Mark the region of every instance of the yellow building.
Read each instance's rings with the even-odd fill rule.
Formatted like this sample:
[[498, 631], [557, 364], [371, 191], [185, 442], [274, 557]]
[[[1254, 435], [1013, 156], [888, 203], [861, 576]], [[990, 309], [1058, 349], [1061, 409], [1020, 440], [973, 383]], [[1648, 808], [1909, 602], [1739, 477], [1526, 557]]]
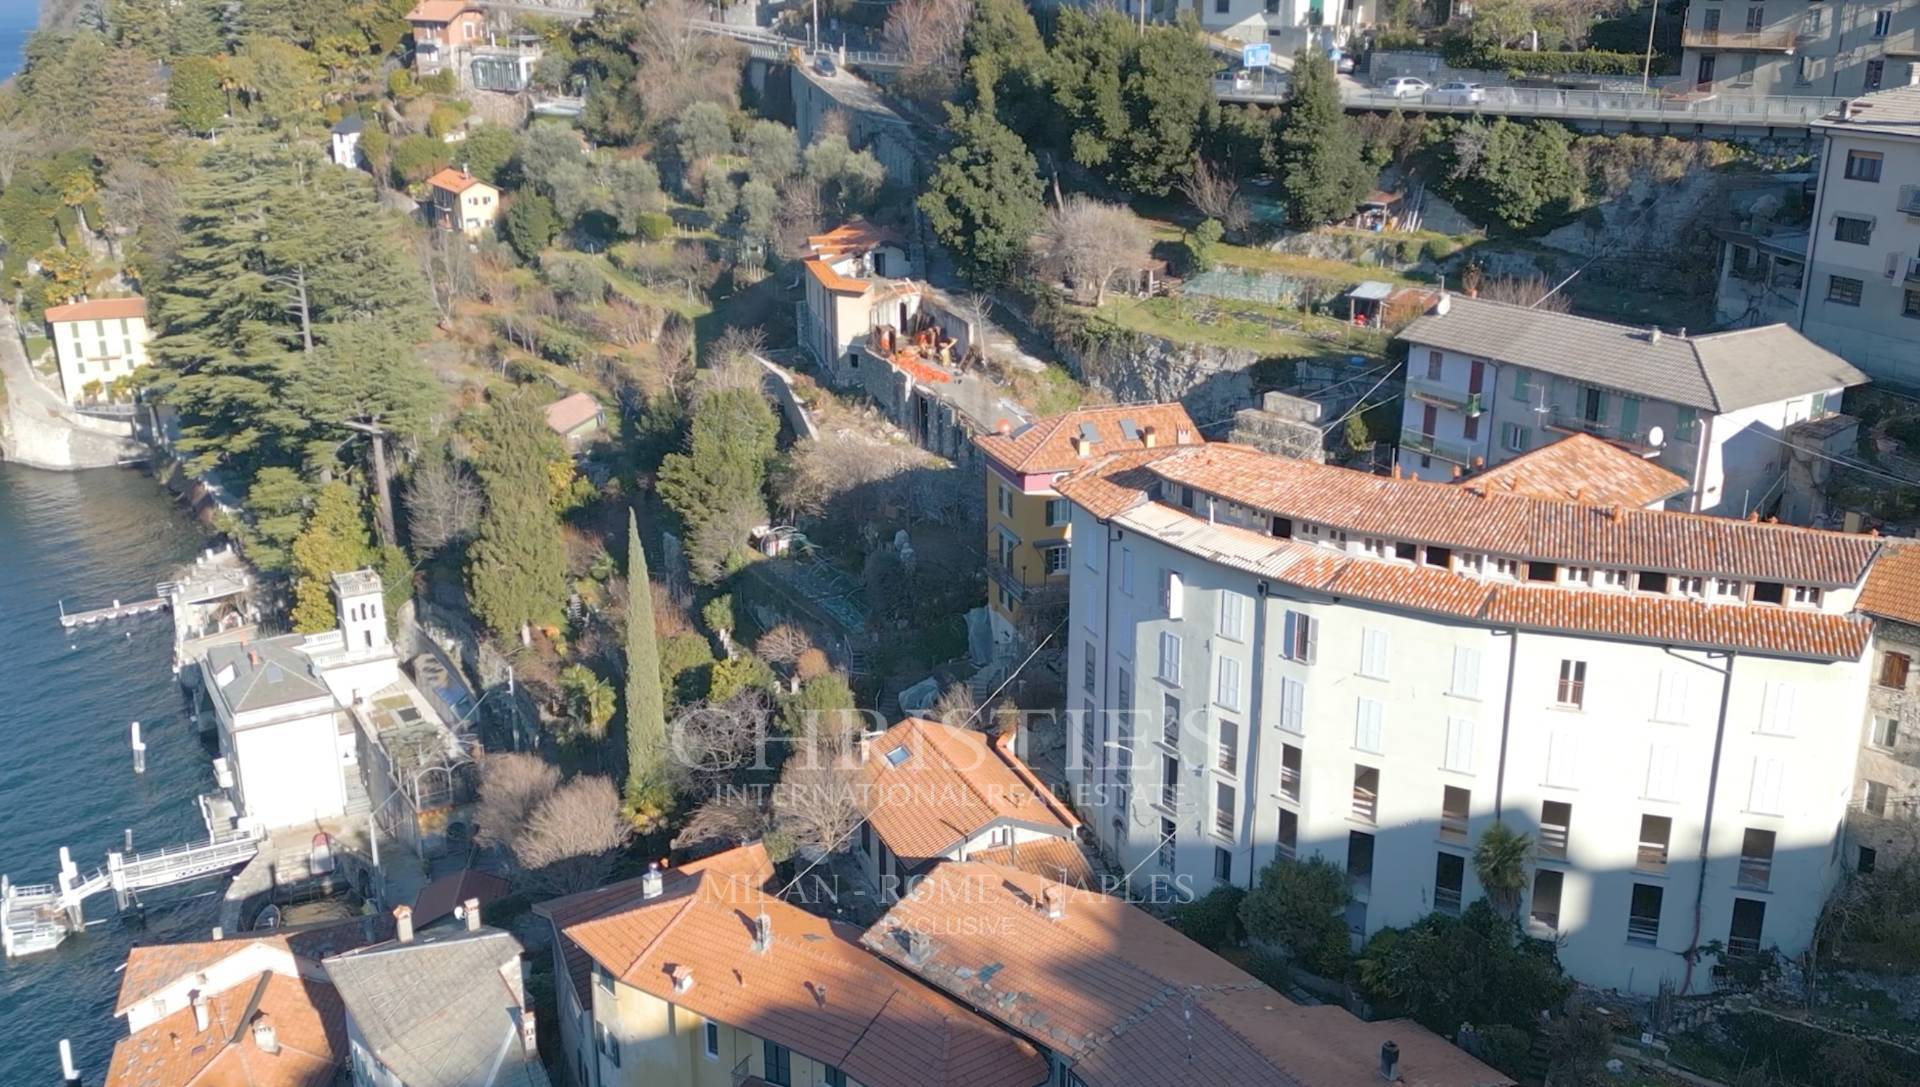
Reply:
[[113, 397], [115, 383], [147, 363], [148, 324], [145, 300], [138, 296], [83, 301], [47, 308], [44, 316], [56, 353], [63, 391], [70, 402], [77, 404]]
[[1030, 609], [1048, 601], [1063, 601], [1069, 576], [1069, 504], [1054, 491], [1054, 480], [1098, 457], [1203, 441], [1185, 409], [1178, 402], [1077, 410], [974, 439], [985, 460], [989, 615], [996, 647], [1017, 641]]
[[1050, 1079], [1048, 1063], [1038, 1050], [930, 987], [888, 966], [859, 945], [860, 930], [814, 916], [764, 891], [773, 867], [757, 843], [666, 871], [540, 905], [535, 911], [552, 923], [562, 1049], [569, 1067], [559, 1081], [586, 1087], [918, 1087], [941, 1084], [1040, 1087]]
[[440, 171], [428, 179], [430, 198], [430, 220], [436, 228], [460, 231], [468, 237], [475, 237], [491, 228], [500, 211], [498, 190], [463, 171], [449, 167]]

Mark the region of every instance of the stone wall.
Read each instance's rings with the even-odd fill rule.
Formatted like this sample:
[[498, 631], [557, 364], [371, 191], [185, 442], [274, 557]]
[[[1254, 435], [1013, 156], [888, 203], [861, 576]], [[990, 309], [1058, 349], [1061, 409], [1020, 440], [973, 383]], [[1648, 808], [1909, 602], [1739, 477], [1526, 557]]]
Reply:
[[0, 459], [45, 469], [68, 470], [116, 466], [144, 461], [149, 455], [148, 447], [134, 437], [132, 423], [117, 423], [48, 411], [24, 396], [8, 397], [4, 416], [0, 416]]
[[1250, 350], [1201, 344], [1179, 344], [1157, 337], [1131, 332], [1083, 350], [1069, 345], [1061, 345], [1062, 354], [1077, 377], [1114, 401], [1124, 403], [1179, 400], [1200, 426], [1224, 421], [1252, 402], [1254, 385], [1251, 370], [1260, 357]]

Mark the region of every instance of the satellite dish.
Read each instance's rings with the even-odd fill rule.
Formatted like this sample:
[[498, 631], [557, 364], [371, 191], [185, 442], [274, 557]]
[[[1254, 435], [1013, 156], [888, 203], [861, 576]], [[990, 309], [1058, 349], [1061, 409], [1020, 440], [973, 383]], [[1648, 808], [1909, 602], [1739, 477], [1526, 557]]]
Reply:
[[1663, 448], [1665, 436], [1663, 427], [1656, 425], [1649, 428], [1647, 432], [1647, 441], [1650, 446], [1656, 449]]

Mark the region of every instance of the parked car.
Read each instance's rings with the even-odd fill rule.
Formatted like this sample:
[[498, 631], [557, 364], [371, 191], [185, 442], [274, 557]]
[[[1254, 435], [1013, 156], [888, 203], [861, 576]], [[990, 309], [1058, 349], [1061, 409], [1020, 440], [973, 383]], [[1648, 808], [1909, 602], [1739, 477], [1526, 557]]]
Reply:
[[1455, 81], [1442, 84], [1433, 90], [1428, 97], [1437, 102], [1455, 105], [1476, 105], [1485, 101], [1485, 88], [1482, 84]]
[[1335, 60], [1336, 72], [1340, 74], [1352, 74], [1355, 70], [1356, 64], [1354, 56], [1349, 53], [1343, 53]]
[[1419, 77], [1401, 76], [1388, 79], [1380, 86], [1392, 98], [1417, 98], [1425, 95], [1432, 90], [1432, 85]]

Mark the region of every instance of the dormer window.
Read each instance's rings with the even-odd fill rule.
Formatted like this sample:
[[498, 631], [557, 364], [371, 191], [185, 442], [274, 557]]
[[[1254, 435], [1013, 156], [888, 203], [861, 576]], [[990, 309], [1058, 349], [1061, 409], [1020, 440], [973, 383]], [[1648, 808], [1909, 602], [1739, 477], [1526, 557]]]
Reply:
[[1713, 595], [1717, 600], [1726, 601], [1734, 601], [1740, 599], [1742, 592], [1741, 582], [1735, 580], [1716, 577], [1713, 581]]
[[1641, 571], [1637, 576], [1637, 589], [1642, 592], [1664, 594], [1668, 592], [1669, 577], [1664, 573], [1650, 571]]
[[[1478, 553], [1459, 553], [1453, 556], [1453, 568], [1456, 572], [1477, 575], [1483, 575], [1485, 571], [1486, 556]], [[1429, 557], [1431, 558], [1435, 549], [1429, 547]]]
[[1513, 580], [1519, 580], [1519, 560], [1504, 558], [1495, 558], [1493, 562], [1494, 572], [1497, 577]]
[[1603, 569], [1598, 572], [1601, 586], [1609, 589], [1624, 590], [1630, 585], [1630, 573], [1624, 570], [1612, 569]]
[[1677, 595], [1695, 598], [1701, 598], [1704, 594], [1704, 579], [1692, 576], [1679, 576], [1671, 579], [1672, 591]]
[[1362, 548], [1365, 553], [1377, 557], [1384, 558], [1387, 553], [1388, 546], [1385, 540], [1375, 537], [1365, 537], [1362, 541]]
[[1817, 587], [1809, 586], [1793, 586], [1792, 591], [1792, 602], [1797, 606], [1817, 608], [1821, 607], [1823, 602], [1823, 590]]
[[1327, 531], [1327, 540], [1330, 545], [1342, 550], [1347, 548], [1349, 541], [1348, 535], [1344, 530], [1331, 529]]
[[1756, 582], [1753, 586], [1751, 601], [1758, 603], [1777, 605], [1783, 604], [1785, 600], [1785, 585], [1775, 582]]
[[1322, 538], [1323, 532], [1322, 526], [1314, 523], [1301, 523], [1298, 527], [1299, 535], [1304, 539], [1317, 542]]
[[1588, 567], [1569, 566], [1563, 570], [1565, 583], [1572, 585], [1587, 586], [1592, 585], [1592, 569]]

